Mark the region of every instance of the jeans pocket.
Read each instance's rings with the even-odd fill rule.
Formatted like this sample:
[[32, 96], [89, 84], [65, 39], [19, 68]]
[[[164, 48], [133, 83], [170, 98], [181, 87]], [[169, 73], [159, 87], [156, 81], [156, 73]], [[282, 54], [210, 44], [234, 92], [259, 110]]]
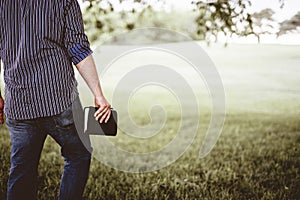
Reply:
[[70, 129], [74, 124], [73, 114], [72, 110], [72, 106], [73, 105], [69, 106], [66, 110], [59, 114], [54, 116], [54, 121], [57, 128], [66, 129]]
[[13, 119], [9, 118], [6, 118], [6, 122], [7, 126], [15, 126], [19, 124], [20, 120]]

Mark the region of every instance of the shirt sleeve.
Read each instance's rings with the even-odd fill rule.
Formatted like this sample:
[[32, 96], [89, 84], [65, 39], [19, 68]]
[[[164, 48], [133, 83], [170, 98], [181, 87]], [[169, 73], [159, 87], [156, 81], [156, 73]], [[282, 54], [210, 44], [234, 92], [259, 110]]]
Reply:
[[68, 52], [68, 55], [71, 60], [75, 65], [86, 58], [89, 55], [94, 52], [90, 49], [90, 44], [86, 35], [84, 32], [84, 27], [82, 17], [82, 15], [79, 4], [77, 0], [70, 0], [66, 7], [65, 22], [65, 29], [64, 44]]

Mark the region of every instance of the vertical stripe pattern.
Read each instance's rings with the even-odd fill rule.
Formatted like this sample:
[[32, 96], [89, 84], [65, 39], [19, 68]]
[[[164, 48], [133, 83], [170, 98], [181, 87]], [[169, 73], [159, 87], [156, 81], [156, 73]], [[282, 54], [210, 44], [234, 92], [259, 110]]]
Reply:
[[72, 64], [77, 64], [92, 53], [88, 39], [84, 33], [84, 29], [82, 19], [82, 14], [77, 0], [0, 0], [0, 58], [3, 62], [4, 66], [5, 96], [5, 111], [6, 117], [14, 119], [31, 119], [41, 117], [52, 116], [58, 114], [67, 108], [72, 102], [78, 93], [77, 90], [77, 83], [75, 79]]

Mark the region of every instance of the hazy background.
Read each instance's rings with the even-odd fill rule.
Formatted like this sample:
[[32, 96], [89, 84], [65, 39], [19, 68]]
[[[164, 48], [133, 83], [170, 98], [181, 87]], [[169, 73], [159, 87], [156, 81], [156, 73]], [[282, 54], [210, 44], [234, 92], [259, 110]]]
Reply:
[[[105, 95], [115, 108], [123, 105], [114, 104], [112, 97], [116, 84], [135, 67], [145, 63], [162, 64], [180, 72], [194, 92], [200, 109], [199, 130], [191, 145], [179, 159], [162, 169], [147, 173], [127, 173], [103, 164], [94, 158], [92, 162], [90, 176], [85, 193], [86, 199], [264, 199], [300, 199], [300, 98], [300, 42], [299, 38], [300, 16], [300, 3], [296, 0], [282, 1], [278, 0], [264, 1], [257, 0], [249, 1], [222, 1], [212, 2], [198, 1], [193, 4], [189, 1], [133, 0], [124, 1], [110, 0], [97, 1], [90, 0], [81, 3], [86, 32], [90, 39]], [[174, 48], [192, 41], [199, 45], [215, 65], [223, 82], [226, 98], [226, 119], [221, 135], [212, 151], [204, 159], [199, 159], [199, 153], [209, 124], [212, 111], [211, 96], [203, 80], [190, 70], [189, 66], [174, 55], [158, 53], [154, 51], [146, 51], [121, 57], [106, 70], [108, 57], [123, 49], [140, 48], [158, 43]], [[116, 138], [107, 138], [117, 147], [129, 152], [146, 154], [150, 152], [159, 151], [174, 139], [182, 120], [180, 111], [181, 105], [170, 91], [158, 86], [141, 88], [133, 94], [128, 107], [132, 119], [139, 127], [158, 122], [151, 120], [149, 113], [153, 105], [159, 104], [164, 107], [167, 114], [164, 126], [156, 135], [145, 139], [131, 136], [120, 129]], [[57, 196], [63, 161], [60, 156], [59, 148], [51, 138], [47, 138], [39, 167], [39, 199], [53, 199]], [[6, 185], [10, 165], [9, 160], [10, 139], [7, 129], [3, 124], [0, 135], [0, 160], [2, 164], [0, 170], [0, 199], [5, 199]], [[165, 28], [185, 35], [186, 40], [176, 34], [128, 34], [134, 29], [144, 27]], [[77, 74], [79, 93], [84, 106], [93, 105], [93, 97], [81, 77]], [[92, 136], [92, 143], [95, 149], [94, 156], [101, 148], [102, 137]], [[131, 163], [133, 168], [138, 161], [122, 158], [124, 163]], [[201, 58], [200, 52], [188, 51], [191, 56]], [[194, 116], [189, 116], [183, 120], [194, 124]], [[151, 166], [154, 162], [150, 159], [143, 164]], [[162, 159], [168, 159], [168, 155], [162, 155]]]

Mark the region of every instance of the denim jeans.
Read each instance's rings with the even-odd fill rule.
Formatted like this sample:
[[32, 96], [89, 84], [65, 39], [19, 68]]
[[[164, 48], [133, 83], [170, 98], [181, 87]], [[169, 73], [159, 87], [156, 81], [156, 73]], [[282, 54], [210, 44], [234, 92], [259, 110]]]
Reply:
[[[60, 114], [54, 116], [25, 120], [7, 119], [7, 123], [10, 134], [12, 144], [11, 155], [11, 168], [8, 183], [7, 200], [14, 200], [20, 199], [25, 200], [31, 200], [36, 199], [37, 193], [37, 185], [38, 165], [42, 149], [47, 135], [49, 135], [61, 146], [61, 153], [64, 158], [65, 162], [63, 173], [61, 180], [59, 198], [61, 200], [71, 200], [82, 199], [82, 195], [88, 178], [91, 156], [91, 150], [88, 136], [84, 136], [81, 127], [77, 127], [78, 124], [73, 122], [77, 119], [83, 123], [82, 114], [82, 110], [79, 97], [76, 102], [67, 109]], [[74, 106], [80, 109], [73, 118], [74, 110]]]

